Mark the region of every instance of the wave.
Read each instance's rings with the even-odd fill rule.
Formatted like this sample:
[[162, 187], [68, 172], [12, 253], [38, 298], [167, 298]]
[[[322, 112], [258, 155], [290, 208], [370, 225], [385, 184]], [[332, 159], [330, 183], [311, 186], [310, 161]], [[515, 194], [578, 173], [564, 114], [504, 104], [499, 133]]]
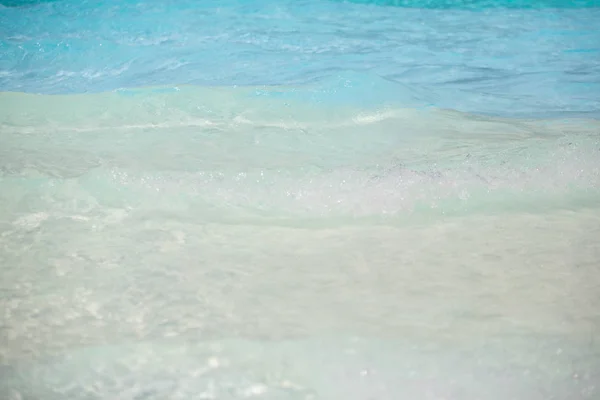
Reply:
[[[18, 93], [0, 93], [0, 166], [3, 204], [17, 206], [30, 189], [39, 195], [52, 188], [54, 194], [75, 189], [80, 198], [117, 207], [165, 204], [185, 204], [203, 209], [207, 215], [291, 218], [401, 216], [423, 213], [446, 214], [588, 206], [597, 200], [600, 187], [600, 123], [592, 119], [548, 120], [497, 118], [426, 107], [401, 108], [390, 102], [368, 108], [354, 101], [340, 102], [344, 97], [361, 98], [343, 91], [316, 90], [309, 87], [208, 88], [184, 86], [122, 90], [99, 94], [77, 95], [38, 95]], [[46, 206], [59, 208], [60, 200], [50, 197]]]

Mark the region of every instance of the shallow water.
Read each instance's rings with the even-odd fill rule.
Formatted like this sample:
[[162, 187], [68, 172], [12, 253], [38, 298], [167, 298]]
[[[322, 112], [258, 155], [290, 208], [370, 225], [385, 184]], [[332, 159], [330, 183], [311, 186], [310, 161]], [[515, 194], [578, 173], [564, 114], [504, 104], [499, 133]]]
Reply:
[[599, 74], [600, 12], [593, 2], [460, 3], [438, 2], [204, 2], [57, 2], [3, 2], [0, 8], [0, 267], [0, 397], [10, 399], [234, 399], [252, 397], [275, 399], [595, 399], [600, 391], [600, 171]]

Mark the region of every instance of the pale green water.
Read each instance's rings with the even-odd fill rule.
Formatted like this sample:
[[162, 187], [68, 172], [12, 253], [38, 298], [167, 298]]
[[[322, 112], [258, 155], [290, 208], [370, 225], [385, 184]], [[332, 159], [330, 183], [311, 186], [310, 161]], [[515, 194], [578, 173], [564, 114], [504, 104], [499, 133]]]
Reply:
[[599, 122], [591, 120], [522, 120], [483, 117], [441, 110], [380, 107], [371, 110], [253, 96], [255, 89], [183, 88], [174, 92], [53, 96], [0, 93], [0, 264], [2, 268], [0, 397], [10, 399], [222, 399], [250, 397], [320, 399], [595, 399], [600, 379], [600, 202]]

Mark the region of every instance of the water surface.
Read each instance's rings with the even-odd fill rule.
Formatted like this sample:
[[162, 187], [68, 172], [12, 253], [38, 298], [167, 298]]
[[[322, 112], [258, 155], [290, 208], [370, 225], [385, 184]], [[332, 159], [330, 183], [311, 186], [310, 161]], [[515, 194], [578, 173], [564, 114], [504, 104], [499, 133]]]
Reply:
[[251, 397], [275, 399], [596, 399], [600, 380], [600, 208], [600, 9], [595, 1], [564, 2], [334, 1], [54, 1], [2, 1], [0, 16], [0, 397], [10, 399], [237, 399]]

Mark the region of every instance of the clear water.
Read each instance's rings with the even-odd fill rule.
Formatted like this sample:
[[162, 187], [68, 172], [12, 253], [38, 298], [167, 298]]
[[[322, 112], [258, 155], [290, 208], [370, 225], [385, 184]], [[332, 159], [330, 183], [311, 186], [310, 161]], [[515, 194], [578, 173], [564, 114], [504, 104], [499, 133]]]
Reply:
[[600, 4], [594, 1], [338, 1], [332, 0], [142, 1], [2, 0], [0, 14], [0, 398], [5, 399], [269, 399], [486, 400], [597, 399], [600, 392]]

